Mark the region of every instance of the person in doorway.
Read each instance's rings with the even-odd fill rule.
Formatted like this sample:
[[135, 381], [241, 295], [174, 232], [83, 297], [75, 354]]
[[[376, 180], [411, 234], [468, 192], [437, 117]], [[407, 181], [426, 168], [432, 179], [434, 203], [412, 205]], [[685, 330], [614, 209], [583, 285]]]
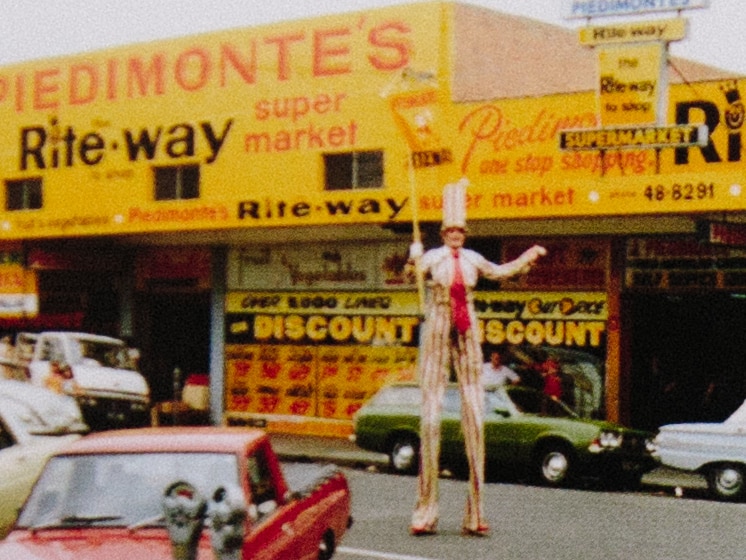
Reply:
[[12, 339], [10, 335], [3, 335], [0, 339], [0, 373], [3, 378], [12, 379], [17, 377], [15, 365], [15, 348]]
[[489, 360], [483, 364], [482, 371], [482, 382], [485, 387], [490, 387], [503, 386], [509, 384], [517, 384], [521, 381], [519, 375], [509, 367], [502, 363], [502, 354], [499, 348], [491, 348], [489, 355]]
[[420, 274], [430, 275], [430, 296], [421, 333], [419, 360], [419, 378], [422, 390], [420, 467], [418, 481], [418, 496], [411, 522], [410, 533], [415, 536], [436, 534], [438, 518], [438, 488], [441, 409], [445, 388], [448, 381], [450, 365], [454, 368], [460, 389], [462, 422], [469, 470], [469, 490], [463, 527], [464, 535], [481, 536], [488, 534], [489, 527], [484, 517], [481, 495], [484, 478], [484, 439], [483, 434], [484, 390], [480, 376], [483, 359], [472, 296], [472, 291], [479, 277], [497, 280], [527, 272], [546, 251], [542, 246], [533, 246], [513, 261], [499, 265], [491, 262], [478, 253], [463, 247], [466, 237], [466, 179], [444, 187], [441, 235], [443, 246], [425, 252], [421, 243], [413, 243], [410, 249], [410, 261]]
[[544, 387], [543, 391], [545, 395], [561, 400], [563, 395], [562, 390], [562, 379], [560, 373], [560, 364], [555, 360], [550, 358], [545, 361], [542, 368], [542, 373], [544, 380]]
[[542, 369], [543, 365], [542, 363], [533, 362], [533, 363], [528, 364], [520, 370], [520, 376], [521, 384], [539, 391], [543, 392], [544, 388], [544, 381]]
[[44, 381], [45, 387], [56, 393], [61, 394], [75, 395], [77, 391], [77, 384], [74, 379], [72, 368], [67, 364], [55, 360], [50, 363], [50, 371]]

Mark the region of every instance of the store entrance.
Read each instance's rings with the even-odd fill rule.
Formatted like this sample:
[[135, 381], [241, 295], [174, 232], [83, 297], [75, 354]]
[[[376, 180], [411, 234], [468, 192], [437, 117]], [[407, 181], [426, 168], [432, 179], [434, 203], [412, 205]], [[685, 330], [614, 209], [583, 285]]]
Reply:
[[210, 335], [210, 292], [203, 293], [175, 294], [154, 293], [150, 294], [143, 294], [139, 301], [139, 316], [143, 338], [142, 358], [141, 367], [150, 384], [153, 402], [172, 399], [174, 391], [174, 370], [178, 367], [181, 372], [181, 384], [192, 373], [209, 373]]
[[634, 427], [652, 429], [667, 423], [701, 421], [722, 421], [743, 402], [746, 390], [746, 296], [712, 293], [703, 295], [631, 294], [625, 307], [630, 310], [629, 332], [631, 337], [630, 421]]

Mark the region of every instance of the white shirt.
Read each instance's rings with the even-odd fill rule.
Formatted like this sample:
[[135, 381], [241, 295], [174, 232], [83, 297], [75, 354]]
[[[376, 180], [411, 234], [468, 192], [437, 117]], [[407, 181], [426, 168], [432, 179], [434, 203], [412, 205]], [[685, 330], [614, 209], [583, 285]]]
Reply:
[[[478, 253], [472, 250], [459, 248], [460, 264], [465, 285], [470, 289], [475, 286], [480, 275], [492, 280], [497, 280], [513, 276], [523, 271], [526, 264], [525, 259], [519, 258], [508, 263], [498, 265], [489, 261]], [[454, 271], [454, 261], [452, 249], [446, 246], [442, 246], [425, 252], [419, 265], [424, 272], [430, 272], [434, 284], [449, 287], [453, 281]]]
[[518, 374], [508, 367], [502, 364], [497, 368], [494, 367], [490, 361], [483, 364], [482, 373], [482, 383], [486, 386], [501, 386], [506, 384], [509, 382], [516, 382], [520, 380]]

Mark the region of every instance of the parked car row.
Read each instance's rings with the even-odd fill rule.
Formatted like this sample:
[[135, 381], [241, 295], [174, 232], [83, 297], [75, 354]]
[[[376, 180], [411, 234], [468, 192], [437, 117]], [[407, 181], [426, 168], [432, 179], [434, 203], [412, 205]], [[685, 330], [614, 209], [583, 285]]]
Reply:
[[47, 331], [39, 333], [17, 333], [14, 344], [6, 346], [0, 359], [0, 367], [4, 377], [25, 381], [33, 385], [71, 396], [77, 400], [86, 422], [94, 430], [144, 426], [150, 421], [150, 389], [144, 376], [138, 371], [132, 350], [120, 339], [88, 333], [59, 331]]
[[656, 454], [662, 463], [671, 467], [700, 474], [706, 477], [709, 493], [714, 499], [726, 501], [738, 501], [746, 498], [746, 401], [722, 423], [684, 423], [661, 426], [655, 440]]
[[[710, 496], [720, 501], [742, 501], [746, 499], [746, 401], [723, 422], [681, 423], [661, 426], [655, 433], [627, 428], [610, 422], [581, 418], [561, 402], [526, 386], [508, 386], [486, 390], [485, 419], [486, 471], [497, 476], [525, 476], [538, 483], [554, 486], [567, 485], [590, 478], [615, 486], [636, 487], [645, 473], [660, 466], [702, 475], [706, 480]], [[354, 420], [354, 436], [358, 445], [364, 449], [387, 454], [391, 471], [404, 474], [415, 474], [418, 468], [420, 387], [415, 383], [398, 383], [384, 387], [356, 413]], [[446, 388], [443, 405], [441, 435], [441, 461], [443, 468], [464, 471], [466, 461], [460, 419], [460, 398], [457, 385], [453, 384]]]
[[[49, 558], [57, 540], [71, 535], [137, 554], [145, 542], [154, 557], [170, 558], [169, 515], [165, 509], [170, 490], [176, 508], [194, 507], [199, 516], [198, 532], [207, 522], [209, 508], [245, 520], [230, 530], [249, 529], [240, 537], [245, 551], [268, 551], [266, 558], [278, 558], [302, 545], [310, 557], [329, 558], [351, 520], [348, 489], [340, 471], [303, 465], [281, 468], [263, 432], [241, 428], [152, 428], [100, 432], [84, 436], [89, 430], [75, 399], [21, 381], [1, 380], [0, 393], [0, 513], [0, 558], [27, 559]], [[746, 403], [722, 423], [663, 425], [657, 434], [602, 421], [581, 418], [561, 402], [526, 386], [493, 387], [486, 391], [486, 464], [489, 474], [523, 477], [551, 486], [566, 486], [590, 477], [613, 486], [636, 487], [645, 473], [661, 464], [703, 474], [714, 499], [739, 500], [746, 497]], [[355, 436], [359, 447], [388, 454], [393, 472], [415, 474], [418, 466], [420, 387], [414, 383], [398, 383], [386, 386], [354, 415]], [[466, 469], [458, 387], [450, 384], [444, 397], [441, 454], [443, 465], [458, 472]], [[283, 525], [310, 510], [317, 520], [288, 540], [286, 531], [275, 532], [273, 520], [283, 520]], [[216, 545], [211, 539], [199, 538], [199, 549]], [[105, 550], [97, 544], [91, 558]], [[196, 502], [179, 502], [186, 495]], [[80, 548], [81, 559], [89, 552]]]

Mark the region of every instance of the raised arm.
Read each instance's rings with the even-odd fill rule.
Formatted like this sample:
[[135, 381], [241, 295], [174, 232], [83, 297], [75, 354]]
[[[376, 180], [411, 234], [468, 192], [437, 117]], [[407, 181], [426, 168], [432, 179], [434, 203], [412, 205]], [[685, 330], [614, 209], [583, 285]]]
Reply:
[[502, 264], [496, 264], [484, 259], [479, 266], [480, 272], [484, 277], [493, 280], [498, 280], [515, 276], [522, 274], [526, 274], [535, 264], [538, 259], [547, 254], [547, 250], [543, 247], [539, 245], [535, 245], [523, 252], [520, 256], [513, 260]]

